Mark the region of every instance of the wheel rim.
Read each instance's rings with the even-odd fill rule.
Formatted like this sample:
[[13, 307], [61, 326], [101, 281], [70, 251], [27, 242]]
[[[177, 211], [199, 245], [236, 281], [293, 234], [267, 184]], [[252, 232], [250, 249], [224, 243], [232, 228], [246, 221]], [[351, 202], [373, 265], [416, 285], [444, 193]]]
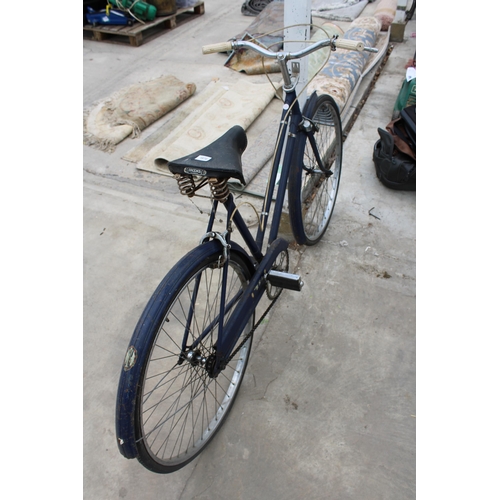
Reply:
[[301, 198], [302, 208], [302, 220], [306, 237], [312, 241], [317, 240], [324, 232], [332, 214], [335, 203], [340, 178], [341, 158], [341, 137], [337, 132], [341, 129], [337, 114], [331, 103], [325, 102], [318, 109], [312, 120], [318, 128], [315, 138], [318, 149], [326, 167], [332, 171], [332, 175], [328, 177], [319, 170], [313, 151], [309, 142], [307, 140], [304, 155], [304, 172], [302, 178]]
[[[217, 337], [217, 324], [215, 320], [220, 302], [220, 289], [222, 269], [215, 266], [206, 266], [189, 281], [178, 294], [164, 318], [148, 360], [139, 404], [140, 439], [148, 454], [155, 462], [163, 466], [174, 467], [192, 460], [215, 434], [231, 407], [241, 382], [248, 359], [252, 338], [248, 339], [234, 358], [216, 378], [210, 378], [201, 359], [207, 359], [214, 351], [214, 344]], [[195, 309], [191, 324], [187, 345], [200, 338], [200, 333], [209, 327], [210, 332], [197, 345], [198, 361], [192, 362], [185, 359], [179, 364], [185, 327], [194, 293], [197, 276], [200, 277]], [[247, 284], [242, 269], [232, 262], [229, 268], [227, 295], [229, 300], [237, 295]], [[251, 320], [242, 335], [251, 329]]]

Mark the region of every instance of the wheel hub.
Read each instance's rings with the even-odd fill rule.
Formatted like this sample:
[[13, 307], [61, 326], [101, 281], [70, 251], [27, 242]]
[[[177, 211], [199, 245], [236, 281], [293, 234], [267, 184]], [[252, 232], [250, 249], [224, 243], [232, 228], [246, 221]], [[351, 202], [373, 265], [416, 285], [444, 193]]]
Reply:
[[192, 349], [185, 354], [184, 358], [193, 366], [200, 366], [205, 367], [207, 360], [207, 358], [203, 357], [200, 351], [198, 350], [193, 351]]

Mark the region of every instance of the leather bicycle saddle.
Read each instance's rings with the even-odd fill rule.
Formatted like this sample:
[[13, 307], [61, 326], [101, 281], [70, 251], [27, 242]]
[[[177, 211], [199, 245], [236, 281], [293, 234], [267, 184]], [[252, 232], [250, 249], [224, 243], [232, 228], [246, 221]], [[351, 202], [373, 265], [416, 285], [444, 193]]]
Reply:
[[178, 159], [168, 162], [168, 168], [174, 174], [191, 175], [221, 179], [235, 178], [239, 180], [242, 184], [246, 184], [243, 176], [241, 156], [248, 144], [246, 133], [242, 127], [237, 125], [228, 130], [225, 134], [207, 146], [193, 153]]

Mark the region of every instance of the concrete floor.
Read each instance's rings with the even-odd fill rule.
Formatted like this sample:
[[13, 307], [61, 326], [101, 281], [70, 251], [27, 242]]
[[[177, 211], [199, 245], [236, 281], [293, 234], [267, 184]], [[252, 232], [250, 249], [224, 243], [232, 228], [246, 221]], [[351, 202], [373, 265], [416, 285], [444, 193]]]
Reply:
[[[125, 460], [118, 452], [114, 427], [115, 398], [122, 361], [137, 319], [159, 281], [175, 262], [197, 243], [205, 228], [206, 217], [181, 195], [172, 179], [142, 171], [120, 158], [138, 143], [127, 139], [111, 154], [84, 147], [84, 471], [84, 498], [91, 500], [119, 498], [185, 500], [271, 499], [402, 500], [415, 498], [415, 439], [416, 415], [415, 358], [415, 249], [416, 193], [391, 191], [377, 180], [371, 156], [378, 128], [387, 125], [405, 73], [405, 63], [415, 52], [415, 19], [407, 24], [404, 41], [397, 44], [345, 143], [342, 179], [333, 220], [323, 240], [317, 246], [292, 250], [293, 266], [306, 282], [301, 293], [285, 291], [265, 325], [257, 330], [250, 362], [236, 404], [220, 433], [198, 459], [177, 473], [164, 476], [150, 473], [135, 460]], [[84, 108], [111, 94], [120, 87], [169, 73], [202, 89], [215, 76], [237, 80], [241, 75], [223, 67], [220, 56], [202, 56], [200, 46], [225, 40], [248, 26], [253, 19], [240, 15], [241, 2], [206, 0], [205, 14], [139, 47], [83, 41]], [[266, 121], [265, 115], [248, 130], [250, 142]], [[144, 132], [143, 139], [160, 127], [161, 121]]]

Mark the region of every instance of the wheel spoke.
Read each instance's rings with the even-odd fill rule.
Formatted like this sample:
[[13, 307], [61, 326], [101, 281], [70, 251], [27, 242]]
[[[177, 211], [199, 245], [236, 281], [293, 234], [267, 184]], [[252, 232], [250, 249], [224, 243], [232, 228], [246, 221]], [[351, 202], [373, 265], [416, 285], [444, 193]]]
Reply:
[[[251, 272], [231, 256], [226, 287], [225, 318], [220, 318], [222, 267], [218, 265], [218, 255], [214, 253], [209, 262], [203, 265], [188, 278], [171, 300], [158, 329], [142, 380], [142, 389], [137, 409], [137, 414], [140, 430], [138, 445], [141, 451], [139, 459], [147, 466], [153, 469], [176, 469], [191, 460], [208, 442], [218, 429], [222, 420], [229, 410], [238, 390], [249, 356], [251, 337], [237, 355], [216, 378], [210, 378], [205, 367], [206, 360], [215, 353], [219, 326], [222, 319], [225, 325], [232, 310], [241, 297]], [[242, 334], [246, 335], [253, 327], [253, 318]], [[183, 344], [194, 355], [188, 358], [183, 350]]]

